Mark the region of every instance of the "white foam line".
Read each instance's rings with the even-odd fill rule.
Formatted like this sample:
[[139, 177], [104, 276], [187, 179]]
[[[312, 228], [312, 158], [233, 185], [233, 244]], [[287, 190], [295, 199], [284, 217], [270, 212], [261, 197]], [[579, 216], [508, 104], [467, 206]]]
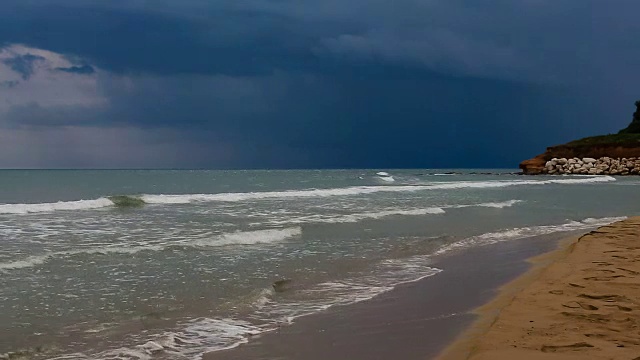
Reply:
[[[411, 192], [427, 190], [440, 190], [474, 188], [498, 188], [511, 186], [557, 184], [584, 184], [616, 181], [614, 177], [606, 176], [550, 180], [521, 180], [487, 181], [436, 182], [420, 185], [374, 186], [366, 186], [324, 189], [289, 190], [285, 191], [234, 193], [166, 195], [162, 194], [152, 194], [142, 195], [142, 200], [151, 204], [186, 204], [196, 202], [235, 202], [253, 200], [326, 197], [339, 196], [350, 196], [383, 192]], [[94, 200], [63, 201], [52, 203], [20, 204], [0, 204], [0, 214], [24, 214], [65, 210], [80, 210], [95, 209], [114, 206], [114, 204], [110, 199], [102, 197]]]
[[261, 334], [268, 330], [254, 325], [248, 322], [232, 319], [220, 319], [198, 318], [181, 325], [183, 329], [175, 332], [168, 332], [150, 337], [144, 344], [130, 347], [123, 347], [104, 351], [94, 354], [75, 353], [63, 355], [54, 358], [50, 360], [121, 360], [125, 359], [132, 360], [149, 360], [158, 355], [162, 358], [191, 359], [201, 359], [202, 355], [207, 352], [231, 349], [247, 342], [251, 336]]
[[236, 245], [243, 245], [266, 244], [274, 243], [298, 236], [302, 235], [302, 229], [299, 227], [291, 227], [293, 228], [260, 230], [254, 231], [229, 233], [207, 239], [193, 240], [188, 241], [180, 245], [183, 245], [201, 247], [210, 247]]
[[426, 190], [439, 190], [473, 188], [498, 188], [511, 186], [530, 185], [563, 184], [585, 184], [615, 181], [615, 178], [608, 176], [598, 176], [588, 178], [578, 179], [534, 180], [483, 181], [479, 182], [472, 181], [450, 182], [436, 182], [428, 184], [418, 185], [376, 186], [366, 186], [326, 189], [291, 190], [272, 192], [227, 193], [213, 194], [156, 195], [143, 195], [142, 199], [148, 203], [167, 204], [182, 204], [194, 202], [210, 202], [214, 201], [227, 202], [234, 202], [250, 200], [323, 197], [342, 196], [347, 196], [385, 192], [412, 192]]
[[478, 207], [482, 207], [497, 208], [501, 209], [503, 208], [512, 207], [512, 206], [523, 202], [523, 200], [507, 200], [509, 201], [499, 202], [493, 202], [476, 204], [462, 205], [453, 205], [448, 207], [455, 208], [461, 208]]
[[0, 204], [0, 214], [24, 214], [44, 212], [49, 212], [61, 210], [81, 210], [102, 208], [115, 205], [112, 201], [106, 198], [100, 198], [93, 200], [63, 201], [52, 203], [19, 204]]
[[483, 246], [511, 240], [521, 239], [530, 237], [555, 233], [582, 230], [586, 230], [597, 227], [606, 225], [626, 219], [626, 217], [608, 217], [598, 219], [590, 218], [579, 221], [573, 221], [559, 225], [548, 225], [508, 229], [496, 232], [492, 232], [468, 238], [445, 246], [434, 253], [434, 255], [441, 255], [447, 253], [472, 247]]
[[372, 212], [366, 212], [342, 215], [330, 214], [318, 214], [294, 217], [286, 217], [282, 219], [277, 219], [264, 222], [257, 222], [251, 225], [262, 225], [267, 224], [280, 226], [290, 224], [317, 223], [355, 223], [364, 220], [376, 220], [393, 216], [417, 216], [446, 214], [445, 209], [456, 208], [487, 207], [500, 209], [510, 207], [522, 202], [522, 200], [509, 200], [502, 202], [493, 202], [476, 204], [460, 205], [452, 205], [439, 207], [421, 208], [397, 209], [388, 209]]
[[24, 259], [4, 263], [0, 263], [0, 271], [16, 270], [38, 266], [56, 258], [88, 254], [103, 254], [116, 253], [131, 254], [143, 251], [161, 251], [169, 247], [173, 246], [198, 247], [202, 248], [241, 245], [271, 244], [286, 240], [293, 237], [300, 236], [303, 230], [299, 227], [293, 227], [282, 229], [271, 229], [243, 232], [226, 233], [208, 237], [204, 239], [192, 239], [170, 243], [127, 247], [117, 246], [107, 246], [65, 251], [51, 252], [46, 254], [30, 256]]

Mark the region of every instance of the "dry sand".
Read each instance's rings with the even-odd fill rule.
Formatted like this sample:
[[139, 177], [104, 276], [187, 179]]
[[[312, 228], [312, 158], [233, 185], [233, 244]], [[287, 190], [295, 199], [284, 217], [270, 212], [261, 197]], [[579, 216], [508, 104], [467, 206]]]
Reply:
[[480, 320], [439, 357], [444, 360], [506, 360], [601, 359], [640, 360], [640, 216], [603, 227], [570, 242], [554, 253], [534, 259], [534, 268], [526, 274], [503, 288], [500, 295], [490, 303], [479, 310]]

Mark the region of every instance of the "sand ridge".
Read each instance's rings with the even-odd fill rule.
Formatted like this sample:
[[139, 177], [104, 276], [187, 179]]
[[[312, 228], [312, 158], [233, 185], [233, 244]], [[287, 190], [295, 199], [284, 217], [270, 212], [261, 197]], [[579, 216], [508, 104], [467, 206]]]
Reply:
[[[462, 339], [442, 354], [441, 359], [470, 359], [474, 360], [539, 359], [603, 359], [640, 360], [640, 216], [597, 229], [575, 240], [566, 248], [557, 252], [552, 263], [541, 269], [523, 285], [516, 280], [515, 285], [520, 287], [517, 292], [502, 296], [502, 302], [489, 323], [488, 330], [474, 335], [468, 332], [464, 335], [468, 339]], [[510, 290], [508, 285], [503, 292]]]

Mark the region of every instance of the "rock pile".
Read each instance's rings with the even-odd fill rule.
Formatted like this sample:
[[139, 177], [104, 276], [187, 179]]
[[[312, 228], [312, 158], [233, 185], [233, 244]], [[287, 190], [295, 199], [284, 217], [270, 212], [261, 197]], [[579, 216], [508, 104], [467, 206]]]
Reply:
[[603, 157], [598, 159], [592, 158], [569, 158], [554, 158], [546, 162], [544, 169], [542, 173], [551, 175], [558, 174], [573, 174], [596, 175], [640, 175], [640, 158], [633, 157], [629, 158], [617, 158]]

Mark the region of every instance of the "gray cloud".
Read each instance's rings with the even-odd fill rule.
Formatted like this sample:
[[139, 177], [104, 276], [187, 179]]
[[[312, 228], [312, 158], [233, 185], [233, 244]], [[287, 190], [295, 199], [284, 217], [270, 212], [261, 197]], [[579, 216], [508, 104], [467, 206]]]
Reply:
[[[25, 85], [23, 98], [0, 104], [9, 110], [0, 115], [0, 126], [18, 134], [24, 142], [45, 138], [47, 132], [58, 134], [59, 141], [48, 156], [57, 163], [113, 163], [130, 161], [117, 147], [145, 154], [156, 164], [150, 148], [168, 158], [172, 148], [176, 155], [172, 167], [182, 159], [191, 166], [220, 167], [515, 166], [519, 160], [542, 151], [548, 145], [599, 133], [614, 132], [626, 125], [639, 91], [633, 74], [640, 72], [640, 50], [635, 44], [640, 25], [635, 19], [640, 3], [628, 0], [613, 3], [593, 0], [540, 0], [476, 2], [469, 0], [402, 0], [391, 3], [382, 0], [324, 1], [298, 0], [214, 2], [197, 0], [160, 2], [90, 2], [78, 0], [44, 0], [36, 2], [5, 0], [0, 7], [0, 23], [0, 43], [19, 43], [56, 52], [70, 61], [51, 73], [61, 85], [35, 88], [36, 75], [18, 87], [1, 89], [16, 95]], [[102, 144], [102, 152], [79, 151], [92, 145], [73, 138], [84, 136]], [[114, 134], [98, 142], [99, 133], [112, 130], [131, 141], [125, 147]]]

